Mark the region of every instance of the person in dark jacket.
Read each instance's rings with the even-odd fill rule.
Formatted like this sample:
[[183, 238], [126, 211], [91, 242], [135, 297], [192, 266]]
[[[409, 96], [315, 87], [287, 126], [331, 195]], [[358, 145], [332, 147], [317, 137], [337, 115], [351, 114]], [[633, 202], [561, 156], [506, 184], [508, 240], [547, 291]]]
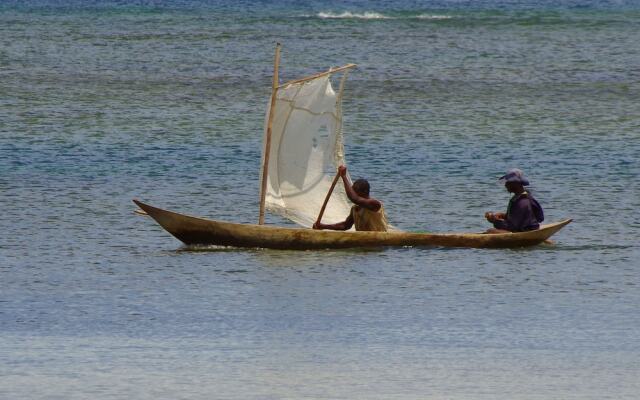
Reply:
[[534, 197], [523, 188], [529, 185], [529, 181], [525, 177], [522, 171], [518, 169], [512, 169], [499, 179], [504, 182], [505, 187], [508, 192], [513, 193], [513, 197], [509, 201], [506, 213], [496, 212], [497, 213], [489, 212], [485, 213], [485, 217], [489, 222], [493, 224], [494, 228], [487, 231], [487, 233], [520, 232], [538, 229], [540, 224], [544, 219], [543, 209]]

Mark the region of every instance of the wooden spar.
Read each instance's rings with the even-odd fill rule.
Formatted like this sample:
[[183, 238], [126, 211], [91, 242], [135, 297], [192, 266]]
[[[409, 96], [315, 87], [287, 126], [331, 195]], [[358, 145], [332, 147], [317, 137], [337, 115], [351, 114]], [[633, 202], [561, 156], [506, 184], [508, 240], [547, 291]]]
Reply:
[[278, 86], [279, 89], [288, 85], [299, 83], [315, 79], [320, 77], [326, 75], [338, 72], [350, 68], [354, 68], [358, 65], [350, 63], [343, 66], [331, 69], [331, 68], [327, 71], [306, 77], [286, 82]]
[[274, 69], [272, 85], [272, 91], [266, 132], [262, 172], [262, 178], [260, 194], [259, 225], [263, 225], [264, 223], [266, 189], [268, 174], [268, 170], [271, 142], [271, 138], [273, 117], [278, 88], [279, 86], [279, 73], [280, 51], [281, 45], [277, 42], [276, 47], [274, 61]]
[[326, 196], [323, 204], [319, 213], [316, 223], [320, 223], [326, 207], [330, 198], [331, 195], [336, 185], [338, 180], [340, 177], [340, 173], [338, 172], [335, 177], [329, 190]]

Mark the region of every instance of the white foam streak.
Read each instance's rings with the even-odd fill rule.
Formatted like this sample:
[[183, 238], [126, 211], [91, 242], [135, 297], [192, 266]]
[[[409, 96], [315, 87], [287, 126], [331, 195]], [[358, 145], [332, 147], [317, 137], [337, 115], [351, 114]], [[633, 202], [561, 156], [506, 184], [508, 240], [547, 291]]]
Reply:
[[320, 18], [329, 19], [390, 19], [390, 17], [384, 15], [379, 13], [374, 12], [354, 13], [346, 11], [348, 12], [343, 12], [338, 14], [334, 13], [325, 12], [321, 12], [316, 15]]
[[441, 20], [450, 19], [453, 17], [446, 15], [435, 15], [425, 14], [421, 14], [416, 17], [417, 19], [436, 20]]
[[364, 19], [369, 20], [392, 19], [406, 18], [407, 19], [434, 20], [441, 20], [450, 19], [453, 17], [446, 15], [420, 14], [416, 16], [402, 17], [397, 17], [389, 16], [376, 12], [370, 12], [356, 13], [348, 11], [339, 13], [325, 12], [319, 12], [316, 16], [323, 19]]

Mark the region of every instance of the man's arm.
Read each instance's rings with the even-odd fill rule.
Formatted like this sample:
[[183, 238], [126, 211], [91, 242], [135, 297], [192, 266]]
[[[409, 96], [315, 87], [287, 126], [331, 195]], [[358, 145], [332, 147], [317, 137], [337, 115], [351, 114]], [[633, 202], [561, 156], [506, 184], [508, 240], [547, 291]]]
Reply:
[[313, 229], [322, 229], [337, 230], [344, 231], [348, 230], [353, 226], [354, 222], [352, 214], [350, 213], [346, 220], [338, 223], [332, 224], [324, 224], [317, 222], [313, 224]]
[[505, 222], [508, 230], [514, 232], [518, 232], [523, 231], [526, 226], [530, 220], [530, 215], [529, 198], [520, 198], [516, 203], [512, 205], [509, 217]]
[[501, 212], [485, 212], [485, 217], [489, 222], [493, 223], [497, 221], [498, 220], [503, 220], [506, 218], [506, 214]]
[[509, 228], [508, 224], [506, 220], [506, 214], [497, 212], [498, 213], [487, 212], [486, 214], [485, 212], [485, 217], [489, 222], [493, 224], [494, 228], [502, 230], [509, 230]]
[[355, 204], [370, 210], [376, 212], [380, 209], [382, 205], [381, 202], [373, 198], [365, 198], [358, 195], [352, 187], [351, 183], [347, 177], [347, 169], [345, 166], [341, 166], [338, 168], [338, 172], [342, 178], [346, 194], [351, 201]]

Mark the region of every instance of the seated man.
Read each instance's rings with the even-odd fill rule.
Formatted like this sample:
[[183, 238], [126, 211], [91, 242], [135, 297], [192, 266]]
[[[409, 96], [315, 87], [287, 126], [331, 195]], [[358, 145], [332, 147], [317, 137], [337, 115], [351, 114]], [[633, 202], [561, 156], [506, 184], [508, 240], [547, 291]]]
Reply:
[[345, 191], [349, 199], [355, 204], [351, 209], [350, 213], [344, 221], [333, 224], [314, 223], [313, 229], [349, 230], [355, 224], [356, 231], [387, 231], [388, 225], [383, 206], [381, 202], [369, 196], [370, 187], [368, 181], [364, 179], [358, 179], [351, 185], [346, 175], [348, 169], [344, 166], [339, 166], [338, 171], [343, 180]]
[[523, 188], [529, 185], [529, 181], [525, 178], [523, 172], [518, 169], [512, 169], [499, 179], [504, 182], [507, 191], [514, 194], [508, 204], [507, 213], [495, 213], [489, 212], [485, 213], [485, 218], [494, 225], [494, 229], [490, 229], [485, 233], [520, 232], [534, 230], [539, 228], [539, 223], [545, 219], [541, 205]]

